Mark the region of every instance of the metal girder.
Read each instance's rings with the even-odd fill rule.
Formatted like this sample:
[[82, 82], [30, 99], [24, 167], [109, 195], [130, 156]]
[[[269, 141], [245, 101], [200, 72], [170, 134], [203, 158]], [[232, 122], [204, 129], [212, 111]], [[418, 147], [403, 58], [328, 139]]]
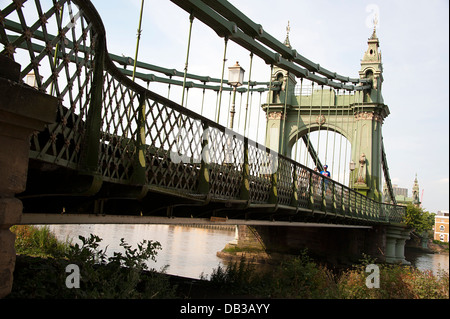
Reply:
[[[226, 36], [231, 40], [262, 58], [266, 63], [276, 65], [289, 71], [299, 77], [305, 77], [314, 81], [318, 81], [323, 84], [328, 84], [334, 87], [340, 88], [342, 84], [334, 83], [325, 78], [312, 74], [308, 71], [283, 58], [280, 53], [272, 51], [239, 29], [235, 23], [227, 20], [218, 14], [199, 0], [170, 0], [196, 17], [209, 26], [220, 36]], [[278, 47], [274, 43], [273, 41], [273, 46]], [[226, 27], [232, 25], [235, 27]], [[229, 32], [224, 32], [224, 30], [228, 30]]]
[[241, 29], [247, 34], [254, 38], [263, 35], [264, 31], [262, 25], [255, 23], [227, 1], [219, 0], [201, 0], [209, 6], [229, 20], [235, 22], [238, 26]]
[[[344, 86], [340, 83], [330, 82], [322, 78], [308, 72], [316, 72], [324, 76], [330, 80], [334, 79], [343, 82], [350, 82], [354, 84], [361, 83], [368, 83], [366, 79], [351, 78], [342, 76], [328, 70], [302, 56], [294, 49], [288, 47], [268, 33], [264, 31], [262, 25], [255, 23], [230, 3], [225, 0], [202, 0], [203, 4], [198, 0], [187, 1], [179, 0], [170, 0], [192, 14], [197, 15], [199, 10], [203, 13], [197, 17], [215, 30], [219, 35], [223, 34], [220, 30], [225, 27], [222, 20], [218, 25], [211, 21], [219, 13], [221, 19], [237, 26], [249, 38], [246, 38], [241, 34], [232, 28], [232, 32], [228, 35], [230, 39], [251, 51], [249, 47], [256, 47], [250, 42], [256, 42], [255, 39], [259, 41], [279, 54], [289, 62], [284, 63], [290, 72], [299, 77], [304, 77], [325, 85], [329, 85], [335, 88], [344, 88], [348, 90], [356, 89], [350, 85]], [[267, 56], [261, 56], [256, 50], [252, 52], [264, 59], [266, 63], [279, 66], [280, 58], [266, 52], [261, 52]], [[306, 69], [301, 71], [290, 61], [297, 63]], [[205, 21], [201, 18], [215, 11], [216, 12]], [[205, 4], [214, 10], [204, 10]]]
[[309, 141], [309, 137], [308, 135], [304, 135], [301, 137], [305, 145], [308, 149], [308, 151], [314, 162], [317, 163], [316, 167], [318, 168], [319, 172], [323, 170], [323, 166], [314, 148]]
[[[158, 72], [170, 77], [183, 77], [185, 73], [174, 69], [170, 69], [139, 61], [137, 61], [136, 66], [143, 69]], [[153, 75], [140, 73], [141, 79], [153, 81], [178, 85], [182, 85], [184, 82], [160, 77]], [[185, 78], [196, 80], [205, 83], [209, 82], [220, 83], [222, 79], [215, 78], [208, 76], [203, 76], [187, 73]], [[124, 66], [130, 65], [131, 67], [134, 63], [134, 60], [129, 57], [120, 56], [110, 53], [109, 55], [112, 60]], [[190, 82], [186, 83], [192, 83], [192, 87], [204, 88], [209, 89], [217, 90], [220, 88], [218, 87], [198, 84]], [[253, 86], [262, 85], [267, 86], [271, 83], [267, 82], [250, 81], [250, 85]], [[122, 70], [126, 75], [131, 75], [126, 70]], [[247, 86], [249, 81], [244, 81], [243, 86]], [[223, 90], [234, 90], [231, 88], [223, 88]], [[223, 80], [224, 85], [228, 83], [227, 80]], [[135, 76], [139, 77], [137, 72]]]
[[[33, 134], [29, 154], [37, 154], [36, 158], [42, 166], [27, 170], [32, 173], [38, 170], [55, 191], [42, 194], [42, 179], [29, 179], [36, 182], [36, 190], [23, 197], [25, 211], [27, 207], [47, 212], [50, 207], [59, 215], [69, 201], [71, 212], [98, 210], [97, 201], [111, 200], [110, 210], [114, 213], [145, 207], [153, 209], [157, 199], [159, 208], [168, 206], [212, 203], [215, 212], [237, 211], [242, 216], [247, 208], [257, 214], [267, 212], [270, 219], [290, 217], [302, 210], [317, 216], [320, 211], [325, 218], [339, 216], [345, 219], [367, 223], [399, 222], [405, 211], [404, 207], [379, 203], [329, 178], [328, 185], [334, 194], [328, 194], [320, 189], [326, 178], [306, 167], [234, 132], [139, 85], [124, 74], [110, 58], [106, 46], [105, 31], [100, 17], [89, 0], [72, 0], [79, 5], [82, 17], [81, 30], [72, 23], [67, 28], [60, 24], [67, 18], [51, 19], [60, 34], [56, 37], [48, 33], [46, 28], [37, 29], [46, 23], [38, 13], [31, 32], [25, 24], [8, 21], [7, 9], [3, 10], [3, 21], [0, 25], [0, 33], [6, 53], [14, 57], [16, 48], [23, 48], [29, 52], [30, 62], [22, 71], [21, 78], [25, 77], [31, 70], [35, 71], [38, 90], [51, 90], [61, 102], [57, 112], [57, 121], [40, 133]], [[204, 19], [220, 34], [244, 45], [291, 72], [304, 74], [320, 84], [343, 85], [311, 73], [253, 38], [250, 31], [241, 28], [199, 0], [186, 0], [181, 3], [191, 14]], [[60, 171], [49, 172], [49, 168], [62, 168], [66, 172], [85, 174], [76, 184], [69, 185], [68, 194], [62, 193], [58, 183], [61, 179]], [[201, 172], [208, 172], [210, 178], [205, 178], [202, 190], [198, 187]], [[208, 163], [202, 167], [203, 151], [208, 144]], [[60, 0], [51, 11], [55, 14], [57, 5], [71, 4], [69, 0]], [[74, 35], [67, 40], [64, 35], [71, 29]], [[42, 201], [46, 206], [33, 205], [33, 201]], [[227, 161], [229, 152], [234, 156], [235, 161]], [[49, 60], [50, 68], [38, 62]], [[170, 69], [157, 68], [170, 74]], [[322, 184], [315, 183], [315, 176]], [[48, 179], [53, 176], [55, 183]]]
[[372, 229], [374, 226], [367, 225], [345, 224], [330, 224], [315, 222], [297, 222], [281, 221], [259, 220], [231, 219], [227, 219], [224, 221], [211, 221], [211, 218], [200, 218], [172, 217], [173, 218], [158, 216], [137, 216], [115, 215], [77, 214], [46, 214], [24, 213], [20, 224], [24, 225], [41, 224], [120, 224], [151, 224], [156, 225], [160, 224], [165, 225], [229, 225], [251, 225], [278, 226], [311, 227], [334, 228], [365, 229]]
[[[183, 86], [183, 81], [179, 80], [170, 79], [162, 77], [157, 76], [149, 73], [145, 74], [146, 73], [135, 72], [135, 77], [145, 81], [155, 82]], [[220, 91], [220, 86], [218, 85], [215, 86], [197, 83], [188, 80], [185, 84], [185, 88], [193, 88], [206, 89], [216, 91]], [[248, 92], [246, 91], [255, 92], [268, 91], [270, 88], [252, 88], [248, 90], [246, 87], [237, 88], [237, 92]], [[120, 71], [131, 78], [133, 71], [124, 69]], [[233, 87], [222, 87], [222, 91], [233, 91]]]
[[220, 37], [230, 36], [233, 32], [233, 30], [237, 30], [237, 27], [235, 23], [228, 21], [221, 17], [218, 13], [213, 10], [206, 4], [199, 0], [171, 0], [175, 3], [190, 14], [197, 18], [203, 22], [216, 32]]
[[397, 205], [396, 199], [394, 194], [392, 185], [390, 177], [389, 170], [387, 163], [387, 159], [384, 147], [383, 139], [382, 138], [381, 144], [382, 162], [382, 166], [385, 179], [388, 187], [389, 195], [391, 198], [393, 204], [396, 205]]

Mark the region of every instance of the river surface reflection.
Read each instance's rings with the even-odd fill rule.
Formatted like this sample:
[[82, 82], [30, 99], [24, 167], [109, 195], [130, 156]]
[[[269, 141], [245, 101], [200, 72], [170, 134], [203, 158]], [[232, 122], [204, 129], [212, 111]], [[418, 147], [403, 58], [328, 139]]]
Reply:
[[164, 225], [146, 225], [112, 224], [107, 225], [95, 224], [84, 224], [80, 225], [49, 225], [50, 230], [61, 240], [72, 239], [72, 244], [81, 243], [77, 236], [89, 237], [91, 233], [101, 238], [99, 249], [106, 249], [107, 256], [112, 256], [114, 252], [124, 252], [119, 240], [123, 238], [133, 248], [137, 248], [137, 244], [145, 240], [158, 241], [162, 247], [156, 257], [157, 262], [148, 261], [149, 268], [159, 270], [167, 264], [166, 273], [186, 277], [199, 279], [201, 272], [205, 275], [210, 275], [213, 269], [223, 264], [220, 258], [216, 256], [216, 252], [222, 250], [228, 242], [234, 239], [235, 231], [231, 230], [208, 229], [182, 226]]
[[[217, 251], [222, 250], [226, 244], [235, 238], [235, 230], [225, 230], [198, 228], [185, 226], [163, 225], [145, 225], [115, 224], [106, 225], [96, 224], [83, 224], [81, 225], [50, 225], [49, 227], [60, 240], [72, 239], [72, 244], [81, 243], [77, 236], [89, 237], [91, 233], [103, 239], [98, 249], [107, 249], [107, 255], [112, 256], [114, 252], [123, 252], [123, 248], [119, 246], [121, 237], [133, 248], [137, 248], [137, 244], [146, 239], [160, 242], [162, 249], [157, 251], [156, 262], [148, 261], [149, 267], [159, 270], [168, 265], [165, 273], [186, 277], [198, 279], [202, 273], [208, 276], [212, 273], [212, 269], [224, 264], [220, 258], [216, 256]], [[439, 268], [449, 273], [449, 254], [428, 254], [413, 252], [409, 252], [404, 256], [414, 266], [421, 270], [431, 270], [437, 275]]]
[[405, 254], [406, 260], [410, 261], [412, 265], [422, 271], [427, 270], [431, 270], [437, 276], [440, 270], [449, 273], [449, 254], [432, 254], [422, 253], [411, 251], [406, 251]]

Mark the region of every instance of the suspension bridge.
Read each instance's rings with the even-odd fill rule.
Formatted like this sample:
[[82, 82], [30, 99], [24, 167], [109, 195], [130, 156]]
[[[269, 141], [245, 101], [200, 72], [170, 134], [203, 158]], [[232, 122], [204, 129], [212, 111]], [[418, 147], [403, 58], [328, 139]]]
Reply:
[[[1, 231], [5, 244], [14, 244], [7, 228], [14, 224], [93, 223], [215, 223], [269, 227], [324, 227], [330, 229], [372, 231], [373, 247], [384, 247], [383, 257], [389, 262], [404, 261], [403, 246], [410, 233], [401, 223], [405, 208], [395, 204], [383, 143], [382, 125], [389, 112], [381, 93], [383, 81], [381, 55], [375, 27], [368, 43], [357, 79], [337, 74], [306, 58], [290, 46], [289, 33], [282, 43], [227, 1], [173, 0], [174, 5], [185, 11], [190, 24], [186, 62], [184, 71], [137, 60], [116, 54], [107, 50], [107, 35], [101, 18], [90, 0], [63, 0], [50, 2], [37, 1], [11, 1], [0, 8], [1, 74], [0, 132], [2, 149], [0, 157]], [[189, 49], [192, 25], [198, 19], [225, 41], [221, 77], [188, 73]], [[249, 78], [225, 79], [226, 52], [230, 40], [249, 52], [250, 59]], [[261, 59], [267, 65], [268, 79], [251, 79], [253, 59]], [[167, 97], [157, 94], [148, 87], [153, 83], [167, 84]], [[256, 128], [256, 141], [248, 136], [255, 131], [252, 112], [263, 118], [265, 125]], [[173, 86], [182, 88], [182, 101], [179, 105], [170, 97]], [[15, 261], [9, 252], [0, 266], [11, 269]], [[328, 177], [318, 172], [324, 169], [324, 164], [332, 165], [335, 175]], [[205, 104], [215, 112], [211, 117], [203, 116]], [[214, 92], [215, 101], [205, 101], [206, 92]], [[189, 107], [193, 103], [201, 103], [200, 114]], [[241, 107], [236, 115], [236, 95], [240, 95]], [[200, 92], [201, 99], [191, 100], [193, 90]], [[381, 190], [383, 178], [388, 186], [386, 195]], [[256, 112], [252, 105], [259, 93], [259, 103]], [[234, 70], [243, 73], [243, 69], [237, 64]], [[245, 109], [241, 104], [246, 96]]]

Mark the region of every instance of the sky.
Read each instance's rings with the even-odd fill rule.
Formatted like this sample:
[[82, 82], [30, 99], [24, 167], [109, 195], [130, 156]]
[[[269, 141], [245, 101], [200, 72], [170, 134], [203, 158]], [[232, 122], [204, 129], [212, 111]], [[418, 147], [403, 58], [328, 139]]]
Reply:
[[[234, 0], [230, 2], [253, 21], [263, 26], [264, 30], [281, 41], [286, 38], [286, 25], [290, 23], [290, 44], [303, 56], [338, 74], [357, 78], [362, 58], [373, 29], [372, 21], [375, 13], [378, 17], [377, 33], [382, 55], [384, 81], [382, 95], [391, 112], [383, 123], [383, 138], [392, 183], [407, 189], [410, 197], [416, 173], [418, 180], [424, 209], [433, 212], [449, 209], [449, 0], [408, 1], [404, 0], [362, 1], [352, 0], [333, 1], [317, 0], [279, 0], [275, 2], [263, 0]], [[164, 67], [184, 71], [189, 28], [189, 14], [168, 0], [145, 0], [138, 60]], [[101, 16], [106, 29], [108, 52], [134, 58], [141, 0], [91, 0]], [[193, 24], [188, 69], [188, 73], [221, 78], [224, 41], [216, 33], [196, 18]], [[249, 52], [230, 41], [227, 50], [227, 67], [238, 61], [248, 72], [249, 68]], [[258, 58], [254, 58], [252, 69], [252, 80], [269, 81], [270, 67]], [[209, 105], [215, 105], [215, 93], [210, 93], [203, 115], [212, 118], [214, 111]], [[151, 83], [148, 88], [164, 96], [168, 94], [168, 86]], [[170, 97], [180, 104], [180, 92], [172, 89]], [[197, 102], [189, 108], [201, 112]]]

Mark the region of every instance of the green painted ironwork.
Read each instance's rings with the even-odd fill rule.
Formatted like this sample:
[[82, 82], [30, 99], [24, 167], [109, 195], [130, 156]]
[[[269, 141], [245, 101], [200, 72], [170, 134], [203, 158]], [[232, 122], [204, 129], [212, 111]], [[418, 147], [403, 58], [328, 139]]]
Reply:
[[[318, 64], [312, 62], [298, 53], [295, 49], [290, 48], [263, 30], [262, 26], [253, 22], [230, 3], [224, 0], [208, 0], [204, 1], [198, 0], [170, 0], [190, 14], [193, 15], [210, 27], [221, 37], [227, 37], [234, 42], [252, 52], [262, 58], [266, 63], [275, 65], [301, 78], [306, 78], [316, 82], [322, 85], [328, 85], [334, 88], [341, 88], [349, 90], [362, 90], [371, 86], [364, 85], [359, 87], [352, 84], [362, 83], [366, 84], [370, 81], [341, 76], [322, 67]], [[320, 74], [326, 77], [320, 76], [314, 73]], [[349, 85], [344, 83], [354, 83]], [[332, 81], [336, 80], [340, 82]]]
[[[100, 17], [89, 0], [61, 0], [44, 9], [37, 0], [35, 6], [37, 19], [25, 13], [22, 6], [33, 7], [27, 2], [19, 5], [15, 0], [1, 8], [0, 39], [3, 46], [1, 53], [13, 58], [22, 64], [22, 79], [33, 73], [36, 78], [36, 89], [53, 94], [60, 100], [57, 115], [57, 122], [31, 137], [30, 158], [95, 177], [95, 184], [86, 195], [95, 194], [106, 183], [141, 187], [170, 193], [174, 196], [193, 197], [206, 196], [212, 201], [245, 201], [248, 207], [281, 207], [296, 212], [303, 211], [308, 214], [322, 213], [342, 219], [366, 222], [401, 222], [404, 207], [376, 202], [335, 181], [331, 180], [288, 158], [138, 85], [118, 69], [106, 50], [105, 30]], [[215, 32], [236, 36], [232, 24], [222, 21]], [[298, 73], [299, 69], [278, 57], [271, 62], [291, 69], [292, 74]], [[211, 9], [201, 4], [203, 12], [200, 16], [203, 20]], [[253, 44], [243, 45], [259, 56]], [[272, 41], [268, 34], [264, 34], [260, 41]], [[17, 51], [25, 52], [30, 59], [23, 59]], [[248, 35], [240, 31], [239, 39], [247, 39]], [[309, 66], [325, 74], [326, 70], [316, 66]], [[50, 26], [59, 33], [55, 36], [50, 33]], [[315, 74], [308, 77], [322, 83]], [[210, 19], [219, 19], [216, 14], [211, 13]], [[293, 54], [283, 48], [283, 55]], [[336, 74], [332, 79], [340, 79]], [[293, 56], [294, 60], [303, 58]], [[145, 196], [145, 190], [139, 196]], [[241, 30], [248, 28], [242, 25]]]

